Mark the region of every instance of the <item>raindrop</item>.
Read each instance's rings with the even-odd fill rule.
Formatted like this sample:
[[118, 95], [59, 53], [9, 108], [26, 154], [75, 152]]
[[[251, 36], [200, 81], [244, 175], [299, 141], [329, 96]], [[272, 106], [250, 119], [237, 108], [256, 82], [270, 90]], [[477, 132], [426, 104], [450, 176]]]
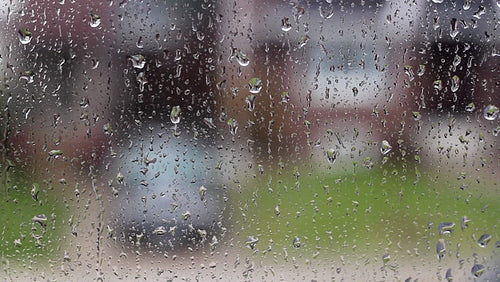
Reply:
[[481, 264], [476, 264], [472, 267], [471, 272], [475, 277], [479, 277], [483, 274], [485, 270], [485, 266]]
[[276, 206], [274, 210], [276, 216], [280, 216], [280, 211], [279, 206]]
[[251, 249], [254, 250], [255, 247], [259, 240], [260, 239], [253, 237], [255, 236], [248, 236], [245, 242], [246, 246]]
[[232, 118], [229, 119], [227, 124], [229, 125], [230, 131], [232, 135], [236, 135], [238, 128], [238, 124], [236, 120]]
[[250, 61], [249, 60], [248, 56], [240, 50], [239, 49], [236, 53], [236, 58], [238, 62], [241, 66], [248, 66]]
[[45, 214], [39, 214], [41, 215], [37, 215], [32, 218], [32, 222], [34, 223], [38, 223], [39, 224], [43, 227], [47, 226], [46, 225], [47, 218]]
[[23, 71], [25, 72], [21, 73], [20, 80], [24, 80], [28, 83], [33, 83], [34, 81], [34, 75], [35, 75], [33, 71]]
[[304, 47], [306, 45], [310, 38], [308, 35], [306, 35], [300, 38], [298, 43], [299, 47], [300, 48]]
[[260, 92], [262, 88], [263, 87], [262, 82], [260, 78], [252, 78], [249, 82], [249, 90], [250, 92], [255, 94]]
[[39, 185], [38, 183], [34, 183], [33, 185], [32, 183], [31, 195], [32, 199], [37, 202], [38, 202], [39, 198], [38, 200], [39, 191], [40, 193]]
[[143, 55], [137, 54], [139, 55], [134, 55], [129, 57], [130, 62], [131, 61], [134, 68], [140, 69], [144, 68], [146, 61], [145, 62], [145, 58]]
[[380, 150], [383, 155], [384, 155], [390, 152], [392, 148], [392, 147], [389, 143], [388, 141], [384, 140], [383, 140], [381, 144]]
[[451, 85], [451, 90], [452, 92], [456, 92], [459, 88], [459, 84], [460, 80], [458, 76], [456, 75], [455, 74], [452, 78]]
[[492, 237], [490, 234], [484, 234], [479, 238], [478, 242], [479, 246], [484, 248], [485, 247], [487, 246], [490, 241]]
[[442, 90], [442, 82], [441, 80], [437, 80], [433, 82], [433, 86], [435, 88], [433, 89]]
[[247, 96], [246, 101], [246, 102], [248, 106], [249, 111], [253, 111], [255, 108], [255, 104], [256, 96], [252, 94], [251, 94]]
[[444, 0], [432, 0], [433, 3], [437, 3], [438, 4], [443, 3]]
[[32, 33], [26, 28], [22, 28], [24, 29], [20, 29], [18, 33], [20, 42], [23, 44], [29, 44], [32, 38]]
[[153, 234], [156, 235], [165, 235], [167, 232], [166, 228], [164, 226], [160, 226], [158, 227], [153, 230]]
[[492, 133], [495, 137], [499, 135], [500, 133], [500, 126], [498, 126], [492, 130]]
[[444, 259], [445, 251], [446, 251], [444, 239], [439, 239], [437, 244], [436, 247], [437, 256], [440, 261], [443, 257]]
[[180, 121], [180, 115], [181, 111], [180, 106], [174, 106], [171, 111], [170, 119], [173, 124], [178, 124]]
[[446, 271], [445, 278], [446, 280], [450, 282], [453, 281], [453, 277], [451, 268], [450, 268]]
[[416, 111], [412, 113], [414, 120], [417, 121], [421, 119], [421, 115], [420, 112], [416, 112]]
[[471, 4], [471, 0], [466, 0], [463, 5], [463, 9], [467, 11], [468, 10], [470, 9]]
[[358, 94], [358, 91], [357, 87], [353, 87], [352, 90], [354, 96], [355, 98]]
[[467, 216], [463, 216], [461, 220], [461, 229], [463, 230], [467, 227], [469, 222], [471, 221]]
[[454, 38], [457, 36], [459, 32], [458, 27], [458, 22], [456, 18], [452, 18], [450, 24], [450, 35], [453, 39]]
[[408, 75], [409, 81], [413, 81], [414, 79], [414, 74], [412, 68], [412, 66], [408, 65], [407, 64], [404, 68], [404, 73]]
[[99, 26], [101, 23], [101, 17], [99, 15], [91, 13], [90, 16], [90, 23], [89, 23], [91, 27], [95, 28]]
[[473, 102], [469, 103], [467, 106], [466, 104], [465, 110], [468, 112], [473, 112], [476, 108], [474, 103]]
[[488, 105], [484, 110], [484, 118], [487, 120], [491, 120], [489, 121], [495, 120], [498, 116], [500, 110], [497, 106], [493, 105]]
[[338, 152], [334, 149], [328, 149], [325, 153], [327, 157], [327, 159], [330, 164], [334, 164], [337, 158], [338, 154]]
[[282, 22], [281, 29], [286, 32], [291, 30], [292, 26], [289, 22], [289, 18], [285, 17], [282, 20]]
[[295, 237], [293, 240], [293, 247], [297, 249], [300, 248], [301, 244], [300, 239], [299, 237]]
[[203, 121], [208, 127], [212, 129], [216, 128], [216, 126], [213, 120], [213, 118], [204, 118]]
[[281, 94], [281, 102], [286, 103], [288, 103], [290, 98], [289, 93], [290, 92], [284, 91]]
[[382, 257], [382, 259], [384, 263], [384, 264], [388, 262], [388, 260], [389, 262], [391, 258], [389, 253], [385, 253]]
[[116, 178], [119, 183], [123, 183], [124, 177], [124, 175], [120, 172], [119, 171], [116, 177]]
[[475, 13], [474, 11], [473, 17], [478, 18], [476, 19], [480, 19], [482, 15], [483, 15], [487, 12], [486, 11], [485, 7], [480, 5], [478, 8], [478, 9]]
[[[147, 82], [148, 84], [147, 78], [146, 80], [144, 72], [140, 72], [137, 76], [137, 78], [136, 79], [139, 85], [139, 91], [142, 92], [144, 91], [144, 87]], [[142, 101], [138, 101], [141, 103], [142, 103]]]
[[453, 63], [454, 68], [456, 68], [461, 62], [461, 57], [459, 55], [455, 55], [454, 59], [452, 65]]
[[451, 233], [453, 228], [454, 228], [455, 224], [454, 222], [442, 222], [444, 223], [439, 223], [438, 230], [438, 232], [440, 235], [448, 233]]
[[203, 186], [202, 185], [199, 189], [199, 192], [201, 201], [204, 201], [207, 190], [207, 188]]
[[417, 75], [420, 76], [424, 75], [425, 71], [425, 65], [419, 65], [418, 72], [417, 70]]
[[50, 150], [52, 151], [48, 151], [50, 152], [48, 153], [50, 157], [52, 157], [56, 158], [62, 155], [63, 154], [62, 150]]
[[189, 220], [191, 218], [191, 214], [190, 211], [187, 211], [182, 214], [182, 219], [185, 220]]

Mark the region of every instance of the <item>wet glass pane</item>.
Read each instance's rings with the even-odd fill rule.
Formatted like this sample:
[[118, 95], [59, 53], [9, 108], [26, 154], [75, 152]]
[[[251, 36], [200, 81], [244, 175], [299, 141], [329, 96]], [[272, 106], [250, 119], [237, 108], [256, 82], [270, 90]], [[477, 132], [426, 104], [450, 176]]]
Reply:
[[500, 166], [500, 4], [499, 0], [409, 1], [398, 0], [224, 1], [202, 0], [86, 1], [65, 0], [0, 1], [0, 136], [0, 272], [1, 280], [113, 281], [117, 280], [324, 281], [499, 281]]

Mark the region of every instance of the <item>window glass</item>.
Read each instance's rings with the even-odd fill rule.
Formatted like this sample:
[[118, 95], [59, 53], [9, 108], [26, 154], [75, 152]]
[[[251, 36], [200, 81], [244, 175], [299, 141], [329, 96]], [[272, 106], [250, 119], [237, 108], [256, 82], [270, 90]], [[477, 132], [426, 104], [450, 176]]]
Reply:
[[500, 280], [499, 232], [500, 98], [500, 4], [499, 0], [409, 1], [404, 0], [216, 1], [211, 0], [77, 1], [72, 0], [0, 1], [0, 136], [0, 229], [0, 277], [9, 280], [160, 280], [272, 281], [276, 280], [341, 281], [367, 281]]

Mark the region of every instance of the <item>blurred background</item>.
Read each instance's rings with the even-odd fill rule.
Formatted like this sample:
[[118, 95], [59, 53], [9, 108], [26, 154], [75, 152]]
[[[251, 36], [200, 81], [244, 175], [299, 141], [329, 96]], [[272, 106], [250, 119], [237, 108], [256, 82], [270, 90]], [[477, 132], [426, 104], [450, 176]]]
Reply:
[[500, 214], [498, 172], [500, 167], [499, 124], [500, 2], [490, 1], [226, 1], [91, 1], [1, 1], [0, 77], [2, 202], [0, 206], [2, 278], [6, 280], [223, 280], [341, 280], [358, 281], [499, 280], [499, 234], [496, 228]]

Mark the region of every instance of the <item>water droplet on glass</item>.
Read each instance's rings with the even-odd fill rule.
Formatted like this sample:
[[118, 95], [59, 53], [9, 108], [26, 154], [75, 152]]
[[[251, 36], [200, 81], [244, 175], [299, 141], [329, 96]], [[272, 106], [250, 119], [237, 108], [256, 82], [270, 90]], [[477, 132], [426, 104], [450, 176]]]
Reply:
[[415, 120], [417, 121], [421, 119], [421, 116], [420, 112], [414, 112], [412, 113], [414, 120]]
[[478, 242], [479, 246], [484, 248], [485, 247], [487, 246], [490, 241], [492, 237], [490, 234], [484, 234], [479, 238]]
[[30, 42], [32, 38], [32, 34], [28, 29], [24, 28], [19, 30], [18, 35], [19, 39], [22, 44], [26, 44], [30, 43]]
[[216, 125], [214, 123], [213, 118], [204, 118], [203, 121], [208, 127], [212, 129], [216, 128]]
[[338, 152], [334, 149], [328, 149], [325, 153], [328, 161], [330, 164], [334, 164], [337, 158], [338, 154]]
[[25, 72], [21, 73], [20, 80], [24, 80], [28, 83], [33, 83], [34, 81], [34, 77], [35, 75], [33, 71], [23, 71]]
[[250, 61], [249, 60], [248, 56], [240, 50], [236, 51], [236, 58], [238, 62], [241, 66], [248, 66]]
[[207, 190], [207, 188], [203, 186], [202, 185], [199, 189], [199, 192], [201, 201], [204, 201]]
[[248, 236], [245, 242], [246, 246], [251, 249], [253, 250], [258, 242], [259, 240], [260, 239], [253, 237], [255, 236]]
[[246, 101], [246, 102], [248, 106], [249, 111], [253, 111], [255, 108], [255, 104], [256, 96], [252, 94], [251, 94], [247, 96]]
[[458, 27], [458, 20], [456, 18], [452, 18], [450, 24], [450, 35], [453, 39], [457, 36], [459, 32]]
[[189, 220], [191, 218], [191, 214], [190, 211], [185, 211], [182, 215], [182, 219], [185, 220]]
[[444, 256], [446, 251], [444, 239], [439, 239], [437, 244], [436, 247], [437, 256], [440, 261]]
[[229, 125], [230, 131], [232, 135], [236, 135], [238, 128], [238, 124], [236, 120], [232, 118], [229, 119], [227, 124]]
[[442, 222], [444, 223], [439, 223], [438, 229], [438, 233], [441, 235], [444, 234], [451, 233], [453, 228], [454, 228], [455, 224], [454, 222]]
[[475, 277], [479, 277], [483, 274], [485, 270], [485, 266], [481, 264], [476, 264], [472, 267], [471, 272]]
[[420, 76], [424, 75], [425, 71], [425, 65], [419, 65], [419, 67], [417, 71], [417, 75]]
[[381, 144], [380, 150], [383, 155], [384, 155], [390, 152], [392, 148], [392, 147], [389, 143], [388, 141], [384, 140], [383, 140]]
[[408, 75], [409, 81], [413, 81], [414, 79], [414, 75], [412, 67], [413, 66], [407, 65], [404, 68], [404, 73]]
[[492, 130], [493, 137], [494, 136], [496, 137], [500, 135], [500, 125], [496, 127]]
[[87, 108], [89, 104], [89, 99], [86, 97], [82, 97], [82, 98], [79, 104], [81, 106], [79, 107], [86, 108]]
[[435, 88], [433, 89], [442, 90], [442, 82], [441, 80], [437, 80], [433, 82], [433, 86]]
[[468, 10], [470, 9], [471, 4], [471, 0], [465, 0], [464, 4], [463, 5], [463, 9], [467, 11]]
[[[139, 85], [139, 90], [140, 92], [144, 92], [144, 88], [146, 83], [148, 83], [147, 78], [146, 80], [145, 74], [144, 72], [140, 72], [137, 76], [137, 78], [136, 79]], [[142, 99], [138, 102], [142, 103]]]
[[484, 6], [480, 5], [478, 8], [478, 9], [475, 13], [474, 11], [473, 17], [478, 18], [476, 19], [481, 19], [481, 16], [485, 14], [486, 12], [486, 8]]
[[456, 92], [459, 88], [459, 84], [460, 80], [458, 76], [456, 75], [455, 74], [452, 78], [451, 85], [451, 90], [452, 92]]
[[304, 47], [306, 45], [310, 38], [308, 35], [306, 35], [300, 38], [298, 43], [299, 47], [300, 48]]
[[493, 105], [488, 105], [484, 110], [484, 118], [487, 120], [491, 120], [489, 121], [495, 120], [498, 116], [500, 110], [497, 106]]
[[443, 3], [444, 0], [432, 0], [433, 3], [437, 3], [438, 4]]
[[467, 216], [463, 216], [461, 220], [461, 229], [463, 230], [467, 227], [469, 222], [471, 221]]
[[276, 216], [280, 216], [280, 211], [279, 206], [276, 206], [274, 210]]
[[38, 223], [39, 224], [43, 227], [47, 226], [46, 225], [47, 217], [45, 214], [39, 214], [41, 215], [37, 215], [32, 218], [32, 222], [34, 223]]
[[38, 202], [39, 198], [38, 197], [40, 191], [39, 186], [39, 184], [38, 183], [34, 183], [33, 185], [32, 183], [31, 195], [32, 199], [37, 202]]
[[158, 227], [153, 230], [153, 234], [156, 235], [165, 235], [167, 232], [166, 228], [164, 226], [160, 226]]
[[473, 112], [476, 108], [474, 103], [472, 101], [471, 103], [467, 104], [465, 108], [466, 111], [469, 112]]
[[391, 258], [389, 253], [385, 253], [382, 257], [382, 259], [384, 263], [384, 264], [388, 262], [388, 260], [389, 262]]
[[289, 18], [285, 17], [282, 20], [282, 22], [281, 29], [286, 32], [291, 30], [292, 26], [289, 22]]
[[452, 269], [450, 268], [446, 271], [445, 278], [448, 282], [454, 281], [453, 280]]
[[263, 87], [262, 82], [260, 78], [252, 78], [249, 82], [249, 90], [250, 92], [255, 94], [260, 92], [262, 88]]
[[300, 248], [301, 244], [300, 239], [299, 237], [295, 237], [293, 241], [293, 247], [297, 249]]
[[101, 23], [101, 17], [99, 15], [91, 13], [90, 16], [90, 23], [89, 21], [90, 26], [94, 28], [98, 27]]
[[281, 94], [281, 102], [286, 103], [288, 103], [290, 98], [289, 96], [289, 92], [285, 91], [284, 90]]
[[139, 55], [134, 55], [129, 57], [130, 62], [131, 61], [134, 68], [140, 69], [144, 68], [146, 61], [145, 62], [145, 58], [143, 55], [137, 54]]
[[57, 158], [63, 154], [62, 150], [50, 150], [52, 151], [48, 151], [50, 152], [48, 153], [50, 157], [52, 157]]
[[178, 124], [180, 121], [180, 116], [181, 110], [180, 106], [174, 106], [171, 111], [170, 119], [173, 124]]
[[352, 90], [354, 96], [355, 98], [358, 94], [358, 92], [359, 92], [357, 87], [353, 87]]

